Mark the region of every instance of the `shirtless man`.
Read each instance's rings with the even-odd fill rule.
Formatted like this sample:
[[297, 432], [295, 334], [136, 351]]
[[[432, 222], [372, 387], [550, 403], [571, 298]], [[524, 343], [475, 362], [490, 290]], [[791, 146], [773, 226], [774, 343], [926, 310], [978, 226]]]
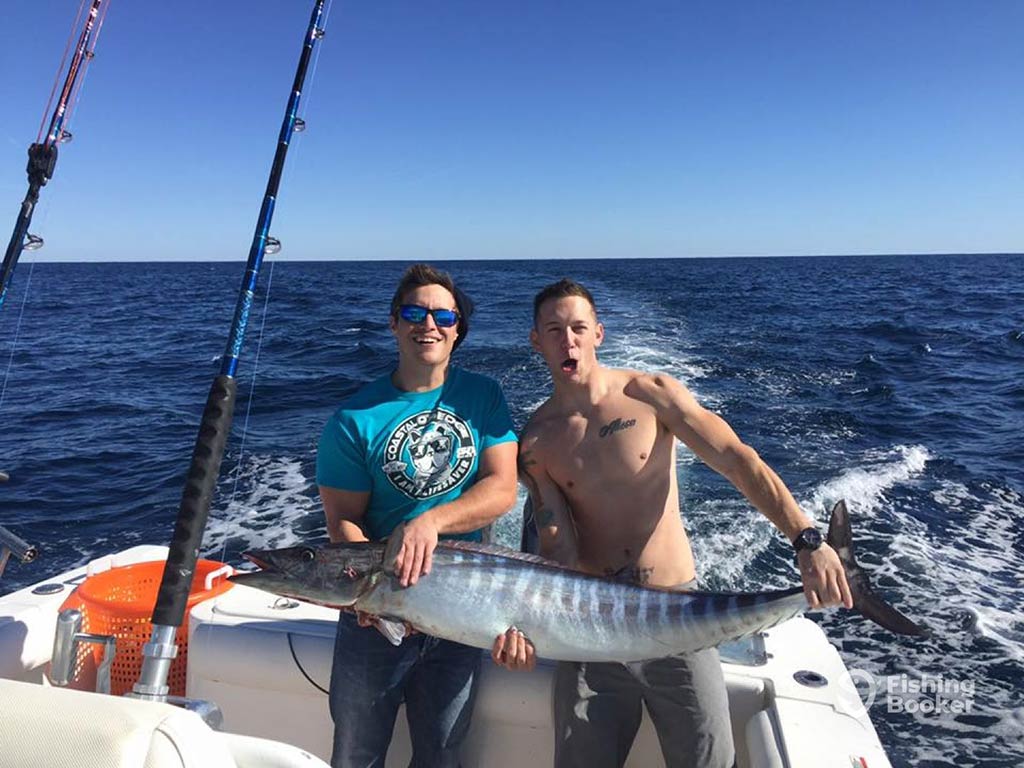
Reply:
[[[807, 601], [812, 608], [841, 603], [852, 608], [852, 597], [838, 556], [822, 539], [778, 476], [716, 415], [702, 408], [683, 385], [670, 376], [604, 368], [595, 355], [605, 336], [590, 292], [574, 281], [564, 280], [544, 288], [535, 298], [531, 345], [542, 355], [554, 378], [554, 394], [533, 414], [522, 435], [519, 458], [520, 473], [530, 492], [542, 555], [588, 573], [625, 578], [649, 586], [692, 589], [697, 584], [694, 560], [680, 514], [675, 466], [676, 439], [681, 440], [708, 465], [731, 481], [795, 546]], [[555, 684], [556, 766], [621, 766], [625, 762], [641, 719], [641, 701], [646, 702], [668, 766], [732, 766], [734, 755], [725, 686], [716, 649], [635, 664], [559, 663]], [[512, 630], [496, 639], [492, 656], [509, 669], [532, 667], [534, 650], [521, 634]]]

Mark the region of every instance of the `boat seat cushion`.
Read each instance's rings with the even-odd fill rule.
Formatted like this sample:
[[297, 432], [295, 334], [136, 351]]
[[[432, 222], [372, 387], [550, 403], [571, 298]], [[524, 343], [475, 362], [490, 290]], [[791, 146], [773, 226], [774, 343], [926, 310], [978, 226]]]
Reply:
[[[0, 764], [16, 766], [51, 766], [55, 768], [240, 768], [258, 765], [299, 765], [299, 750], [282, 745], [253, 745], [260, 739], [244, 739], [235, 744], [233, 737], [213, 731], [196, 714], [170, 705], [0, 679], [0, 699], [4, 712], [0, 720]], [[323, 763], [306, 753], [301, 753], [301, 764], [311, 768]], [[236, 745], [241, 762], [237, 762], [232, 754]]]

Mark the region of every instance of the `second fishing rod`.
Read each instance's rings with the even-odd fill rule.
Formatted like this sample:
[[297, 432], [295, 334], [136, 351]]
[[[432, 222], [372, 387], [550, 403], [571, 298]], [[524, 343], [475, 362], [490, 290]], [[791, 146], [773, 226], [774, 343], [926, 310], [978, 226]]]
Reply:
[[150, 643], [145, 646], [142, 671], [132, 694], [142, 698], [160, 700], [166, 698], [168, 687], [166, 683], [171, 663], [176, 656], [175, 633], [182, 622], [234, 411], [237, 385], [235, 375], [264, 254], [275, 252], [279, 244], [269, 234], [282, 174], [291, 138], [297, 126], [305, 126], [297, 114], [308, 68], [316, 45], [324, 36], [325, 0], [315, 0], [278, 139], [278, 143], [252, 241], [221, 368], [211, 386], [197, 437], [166, 564], [152, 617], [153, 629]]
[[52, 178], [58, 157], [58, 145], [69, 140], [71, 136], [64, 127], [87, 65], [93, 58], [106, 0], [92, 0], [74, 50], [60, 93], [45, 134], [41, 134], [28, 150], [29, 161], [26, 169], [29, 186], [22, 204], [0, 268], [0, 309], [2, 309], [11, 278], [20, 256], [25, 249], [34, 249], [42, 246], [42, 239], [28, 232], [42, 187]]

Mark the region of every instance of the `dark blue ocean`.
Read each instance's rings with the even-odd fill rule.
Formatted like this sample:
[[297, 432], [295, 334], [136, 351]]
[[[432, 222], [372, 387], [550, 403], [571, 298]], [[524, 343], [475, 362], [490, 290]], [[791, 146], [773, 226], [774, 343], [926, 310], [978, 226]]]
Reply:
[[[608, 336], [600, 354], [606, 364], [670, 372], [684, 381], [705, 405], [724, 417], [778, 471], [807, 511], [823, 520], [831, 503], [845, 497], [852, 511], [860, 561], [873, 570], [876, 585], [895, 605], [935, 629], [931, 639], [899, 639], [846, 612], [816, 615], [848, 665], [876, 681], [929, 678], [956, 682], [971, 712], [890, 711], [883, 692], [870, 712], [895, 766], [1018, 766], [1024, 759], [1024, 256], [916, 256], [625, 261], [458, 262], [446, 265], [478, 303], [478, 313], [457, 362], [501, 380], [518, 426], [548, 392], [549, 377], [527, 343], [533, 293], [547, 282], [569, 275], [592, 287]], [[3, 593], [117, 548], [168, 541], [203, 404], [218, 366], [243, 269], [241, 264], [43, 264], [21, 264], [0, 319], [0, 464], [12, 477], [0, 490], [0, 521], [42, 549], [35, 564], [8, 566]], [[393, 366], [394, 350], [385, 312], [401, 263], [266, 263], [243, 354], [235, 425], [204, 547], [209, 555], [235, 562], [243, 548], [321, 539], [325, 531], [313, 481], [316, 443], [321, 426], [340, 397]], [[750, 591], [797, 582], [788, 544], [733, 489], [681, 449], [679, 463], [683, 510], [705, 586]], [[518, 539], [518, 510], [500, 522], [501, 539]]]

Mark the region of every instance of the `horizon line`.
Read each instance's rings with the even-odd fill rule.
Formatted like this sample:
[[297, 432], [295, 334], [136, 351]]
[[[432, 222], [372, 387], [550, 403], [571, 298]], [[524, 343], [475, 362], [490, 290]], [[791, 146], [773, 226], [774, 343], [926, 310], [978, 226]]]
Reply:
[[[637, 261], [745, 259], [886, 258], [919, 256], [924, 257], [969, 256], [1024, 256], [1024, 252], [1009, 251], [949, 252], [910, 251], [906, 252], [874, 252], [795, 254], [744, 254], [688, 256], [600, 256], [516, 257], [460, 257], [438, 258], [403, 257], [353, 258], [335, 258], [321, 257], [302, 258], [275, 256], [266, 256], [263, 260], [287, 263], [371, 263], [412, 262], [523, 262], [546, 261]], [[88, 259], [50, 258], [34, 256], [22, 258], [22, 262], [38, 264], [53, 263], [69, 264], [76, 263], [88, 264], [173, 263], [246, 263], [246, 258], [171, 259], [155, 258]]]

